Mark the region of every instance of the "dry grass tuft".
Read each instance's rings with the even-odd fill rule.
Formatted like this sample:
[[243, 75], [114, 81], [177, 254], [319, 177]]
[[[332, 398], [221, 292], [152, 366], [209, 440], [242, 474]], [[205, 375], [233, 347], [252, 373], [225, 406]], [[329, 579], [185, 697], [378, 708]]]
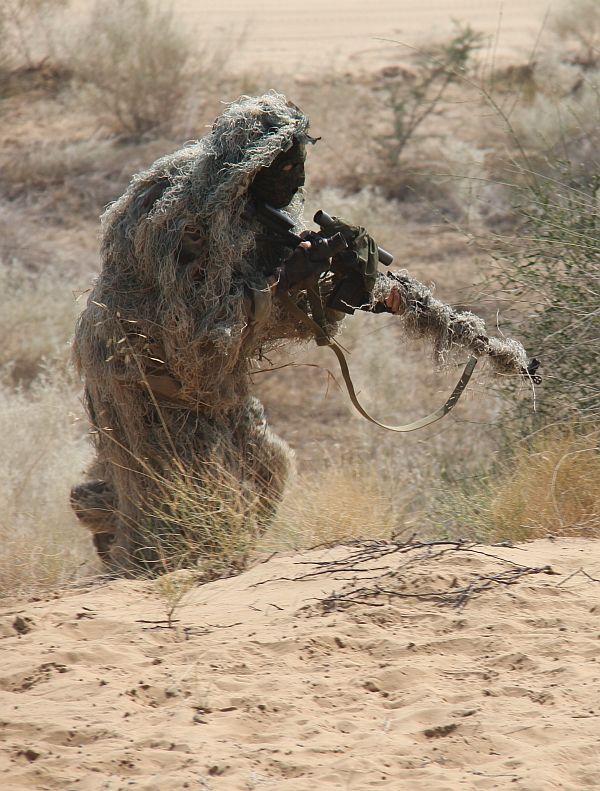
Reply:
[[45, 361], [62, 369], [66, 367], [70, 352], [68, 343], [73, 331], [73, 326], [78, 310], [74, 294], [65, 280], [51, 271], [37, 273], [25, 271], [16, 261], [13, 267], [0, 261], [0, 333], [2, 340], [0, 347], [0, 368], [6, 368], [13, 382], [29, 383], [39, 374]]
[[187, 568], [197, 568], [204, 579], [226, 576], [243, 568], [260, 531], [260, 504], [250, 488], [245, 489], [237, 477], [227, 471], [221, 463], [208, 461], [202, 467], [202, 474], [190, 472], [181, 462], [175, 462], [175, 471], [167, 477], [154, 476], [155, 494], [146, 511], [150, 528], [138, 527], [145, 547], [154, 559], [149, 570], [153, 573], [166, 573]]
[[441, 518], [451, 533], [476, 537], [485, 540], [501, 540], [520, 541], [549, 536], [577, 536], [600, 537], [600, 451], [598, 430], [581, 433], [574, 427], [553, 427], [540, 432], [529, 447], [516, 452], [510, 463], [506, 463], [499, 473], [470, 489], [452, 492], [441, 508]]
[[266, 551], [297, 550], [324, 544], [333, 544], [363, 538], [388, 539], [403, 526], [403, 501], [392, 488], [387, 486], [370, 464], [355, 462], [349, 463], [331, 464], [318, 471], [301, 475], [293, 481], [285, 495], [273, 524], [260, 542], [260, 547]]
[[60, 587], [92, 570], [93, 553], [90, 540], [77, 522], [69, 505], [69, 489], [88, 461], [91, 454], [81, 424], [75, 422], [74, 414], [80, 414], [77, 392], [72, 381], [56, 373], [45, 373], [37, 379], [27, 391], [15, 389], [5, 381], [0, 381], [0, 434], [2, 438], [2, 453], [0, 457], [0, 538], [2, 549], [0, 553], [0, 596], [31, 595]]
[[517, 453], [514, 462], [513, 472], [498, 485], [490, 505], [491, 524], [495, 527], [494, 537], [517, 539], [551, 535], [575, 536], [579, 535], [600, 537], [600, 452], [598, 431], [580, 435], [573, 430], [560, 430], [552, 429], [542, 433], [531, 450]]

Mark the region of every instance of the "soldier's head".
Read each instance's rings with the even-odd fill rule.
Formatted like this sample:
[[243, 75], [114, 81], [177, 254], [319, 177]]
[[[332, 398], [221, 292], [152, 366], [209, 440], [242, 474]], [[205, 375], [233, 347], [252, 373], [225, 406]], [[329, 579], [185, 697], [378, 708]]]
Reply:
[[291, 202], [295, 194], [305, 184], [305, 169], [306, 147], [304, 142], [294, 138], [293, 143], [287, 150], [280, 152], [270, 166], [262, 168], [254, 178], [250, 190], [254, 196], [276, 208], [283, 208]]

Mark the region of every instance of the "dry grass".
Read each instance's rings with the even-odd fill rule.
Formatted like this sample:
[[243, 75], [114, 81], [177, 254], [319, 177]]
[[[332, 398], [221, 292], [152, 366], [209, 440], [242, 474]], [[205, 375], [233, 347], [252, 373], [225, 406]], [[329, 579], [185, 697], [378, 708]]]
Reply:
[[550, 430], [543, 433], [534, 443], [532, 450], [517, 453], [512, 474], [498, 486], [490, 505], [491, 523], [495, 528], [495, 537], [525, 538], [552, 535], [576, 536], [577, 535], [600, 537], [600, 461], [599, 432], [579, 435], [573, 431]]
[[294, 480], [285, 495], [274, 522], [258, 545], [262, 551], [299, 550], [323, 544], [333, 544], [363, 538], [388, 539], [403, 526], [403, 498], [396, 493], [373, 468], [371, 464], [350, 461], [342, 464], [330, 464], [317, 471], [300, 475]]
[[474, 536], [483, 540], [501, 540], [520, 541], [549, 536], [577, 536], [600, 537], [600, 451], [598, 430], [581, 433], [577, 426], [547, 428], [533, 438], [530, 446], [519, 449], [509, 463], [504, 463], [499, 471], [482, 482], [463, 491], [455, 490], [439, 508], [439, 516], [447, 531], [455, 535]]
[[187, 471], [182, 463], [177, 462], [173, 473], [166, 477], [155, 476], [155, 495], [146, 512], [150, 524], [161, 526], [152, 530], [138, 526], [146, 546], [156, 559], [152, 563], [151, 573], [165, 573], [195, 567], [205, 579], [226, 575], [243, 568], [260, 531], [259, 505], [255, 496], [241, 486], [237, 477], [230, 473], [218, 461], [207, 461], [200, 476]]
[[2, 340], [0, 347], [0, 368], [6, 369], [13, 382], [30, 383], [39, 373], [45, 363], [65, 370], [70, 353], [69, 340], [72, 334], [74, 321], [79, 309], [75, 297], [65, 278], [58, 277], [51, 271], [27, 272], [16, 261], [12, 266], [0, 261], [0, 333]]
[[71, 485], [80, 475], [90, 456], [82, 422], [75, 422], [75, 416], [80, 413], [77, 390], [72, 381], [55, 373], [45, 373], [27, 391], [17, 390], [5, 381], [0, 381], [0, 432], [3, 450], [0, 459], [0, 538], [2, 549], [0, 553], [0, 596], [32, 595], [62, 586], [92, 570], [93, 553], [90, 540], [81, 529], [69, 506], [69, 493]]
[[23, 152], [18, 158], [7, 157], [3, 167], [2, 179], [5, 184], [26, 191], [52, 188], [66, 183], [78, 176], [84, 175], [106, 163], [107, 157], [112, 147], [109, 141], [88, 140], [61, 145], [54, 142], [44, 142]]

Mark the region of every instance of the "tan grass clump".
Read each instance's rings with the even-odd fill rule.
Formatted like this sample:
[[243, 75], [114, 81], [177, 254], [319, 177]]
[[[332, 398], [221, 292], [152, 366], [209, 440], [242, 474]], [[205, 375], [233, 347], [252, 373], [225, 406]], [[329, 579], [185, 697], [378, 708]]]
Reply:
[[35, 273], [24, 270], [17, 260], [12, 266], [0, 260], [0, 336], [2, 340], [0, 347], [0, 368], [7, 367], [13, 381], [27, 383], [34, 379], [40, 371], [45, 360], [65, 369], [70, 353], [68, 344], [77, 312], [75, 296], [65, 279], [49, 271]]
[[324, 544], [342, 543], [358, 539], [387, 539], [403, 527], [405, 498], [370, 465], [358, 461], [336, 464], [330, 463], [318, 471], [303, 473], [294, 480], [279, 507], [275, 520], [260, 543], [260, 549], [267, 551], [297, 550]]
[[93, 554], [90, 540], [79, 527], [69, 506], [69, 491], [72, 480], [89, 461], [90, 453], [81, 423], [75, 420], [81, 411], [74, 383], [53, 371], [40, 376], [28, 390], [17, 390], [8, 382], [0, 380], [0, 433], [2, 440], [0, 465], [0, 596], [29, 595], [57, 588], [92, 570]]
[[600, 537], [600, 433], [596, 431], [580, 434], [572, 430], [549, 429], [541, 433], [530, 450], [523, 450], [517, 453], [512, 470], [492, 490], [489, 505], [489, 514], [494, 538], [518, 540], [549, 535]]
[[139, 530], [142, 541], [146, 541], [145, 550], [154, 560], [148, 570], [162, 574], [185, 569], [196, 568], [204, 580], [225, 575], [243, 568], [262, 528], [262, 521], [271, 518], [275, 503], [260, 498], [251, 482], [246, 483], [216, 460], [206, 459], [198, 462], [194, 470], [189, 470], [176, 461], [165, 478], [155, 477], [154, 487], [146, 507], [146, 520]]
[[438, 529], [443, 525], [451, 534], [487, 540], [502, 540], [519, 541], [548, 536], [583, 536], [600, 537], [600, 451], [598, 430], [581, 431], [577, 426], [554, 426], [539, 432], [528, 447], [521, 448], [495, 472], [479, 483], [461, 490], [456, 488], [442, 496], [444, 501], [438, 503], [437, 514]]

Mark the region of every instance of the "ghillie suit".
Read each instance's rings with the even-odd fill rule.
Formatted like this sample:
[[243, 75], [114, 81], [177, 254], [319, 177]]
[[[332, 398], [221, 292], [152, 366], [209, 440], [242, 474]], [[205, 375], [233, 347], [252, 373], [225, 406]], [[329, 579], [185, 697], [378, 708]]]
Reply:
[[[291, 451], [266, 425], [261, 404], [248, 394], [251, 361], [283, 339], [303, 339], [310, 334], [271, 297], [266, 274], [278, 261], [265, 263], [263, 257], [283, 257], [284, 251], [262, 243], [263, 228], [248, 214], [249, 188], [259, 170], [269, 167], [280, 153], [307, 139], [308, 118], [282, 96], [274, 93], [257, 98], [244, 98], [228, 107], [204, 139], [158, 160], [146, 171], [134, 177], [126, 192], [103, 215], [102, 270], [76, 328], [73, 359], [85, 382], [86, 403], [93, 430], [97, 456], [87, 482], [72, 489], [72, 504], [79, 518], [92, 530], [99, 554], [119, 567], [157, 563], [161, 540], [167, 545], [173, 522], [172, 512], [160, 514], [160, 495], [174, 478], [183, 477], [200, 489], [206, 475], [237, 481], [248, 520], [265, 521], [280, 498], [291, 462]], [[286, 210], [299, 219], [302, 201], [294, 200]]]
[[[204, 139], [160, 160], [134, 179], [125, 193], [104, 215], [103, 268], [76, 329], [74, 358], [85, 383], [87, 405], [98, 453], [87, 482], [72, 489], [72, 505], [78, 517], [92, 531], [99, 556], [116, 567], [147, 566], [163, 571], [177, 565], [177, 540], [192, 543], [186, 562], [218, 550], [223, 535], [259, 531], [274, 512], [290, 469], [291, 451], [267, 428], [261, 404], [249, 395], [249, 378], [254, 360], [280, 342], [314, 338], [332, 345], [339, 318], [356, 308], [401, 313], [408, 332], [432, 338], [439, 355], [461, 346], [477, 356], [487, 355], [500, 373], [529, 374], [524, 349], [515, 342], [488, 338], [482, 321], [471, 313], [459, 313], [435, 299], [425, 287], [408, 276], [377, 273], [377, 246], [365, 230], [336, 221], [350, 249], [316, 263], [291, 243], [275, 239], [258, 217], [259, 202], [285, 207], [293, 225], [301, 226], [301, 199], [293, 197], [303, 181], [303, 145], [310, 140], [306, 115], [275, 93], [256, 98], [244, 98], [228, 107]], [[347, 260], [356, 267], [348, 274]]]

